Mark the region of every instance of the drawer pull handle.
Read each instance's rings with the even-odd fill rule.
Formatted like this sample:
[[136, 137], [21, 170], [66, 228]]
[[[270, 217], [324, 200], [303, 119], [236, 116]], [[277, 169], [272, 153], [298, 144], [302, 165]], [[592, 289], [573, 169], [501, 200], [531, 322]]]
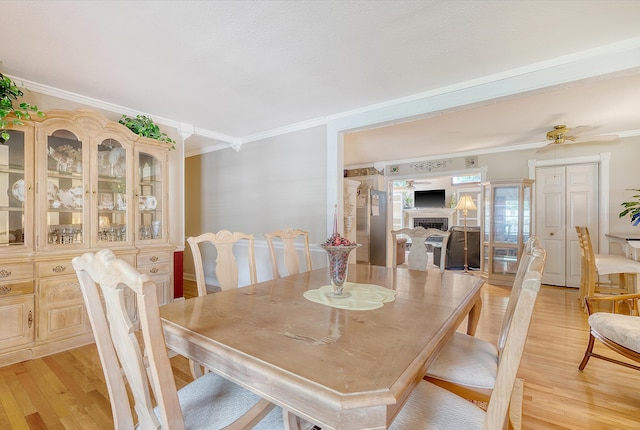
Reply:
[[150, 256], [150, 261], [152, 262], [156, 262], [160, 259], [156, 256], [152, 256], [151, 258]]
[[158, 272], [158, 268], [154, 267], [155, 268], [151, 268], [150, 271], [150, 272], [155, 274], [156, 273]]
[[5, 278], [11, 275], [11, 272], [4, 269], [3, 269], [1, 270], [0, 271], [0, 278]]
[[32, 311], [29, 311], [28, 316], [28, 327], [31, 328], [33, 324], [33, 316]]
[[12, 289], [12, 287], [8, 286], [0, 286], [0, 295], [6, 295], [11, 293]]
[[54, 272], [57, 273], [61, 273], [65, 271], [66, 270], [66, 266], [58, 265], [52, 268], [53, 273]]

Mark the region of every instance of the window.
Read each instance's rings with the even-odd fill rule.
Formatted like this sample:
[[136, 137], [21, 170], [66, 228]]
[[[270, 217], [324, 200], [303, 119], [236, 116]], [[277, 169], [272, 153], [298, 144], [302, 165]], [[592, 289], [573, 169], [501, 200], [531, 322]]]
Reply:
[[477, 174], [468, 175], [452, 176], [451, 180], [452, 184], [452, 185], [471, 184], [476, 183], [480, 183], [481, 179], [481, 173], [477, 173]]

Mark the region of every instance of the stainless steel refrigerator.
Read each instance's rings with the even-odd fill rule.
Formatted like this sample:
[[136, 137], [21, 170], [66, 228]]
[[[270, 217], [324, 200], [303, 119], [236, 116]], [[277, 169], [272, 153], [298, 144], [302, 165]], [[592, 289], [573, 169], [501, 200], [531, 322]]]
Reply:
[[360, 189], [357, 199], [356, 210], [356, 242], [363, 245], [356, 250], [356, 259], [358, 263], [368, 263], [372, 265], [386, 266], [386, 248], [387, 230], [386, 215], [387, 205], [386, 192], [367, 189]]

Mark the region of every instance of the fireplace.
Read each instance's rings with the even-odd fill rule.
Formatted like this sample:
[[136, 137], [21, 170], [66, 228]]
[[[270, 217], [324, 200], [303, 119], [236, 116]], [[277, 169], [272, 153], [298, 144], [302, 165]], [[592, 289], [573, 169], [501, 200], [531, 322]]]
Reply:
[[447, 231], [449, 227], [448, 222], [448, 218], [436, 217], [426, 217], [422, 218], [413, 218], [414, 223], [413, 227], [418, 227], [420, 226], [424, 228], [434, 228], [443, 231]]
[[436, 228], [446, 232], [451, 226], [455, 226], [455, 209], [451, 208], [413, 208], [411, 209], [403, 209], [403, 227], [413, 228], [419, 226], [426, 228]]

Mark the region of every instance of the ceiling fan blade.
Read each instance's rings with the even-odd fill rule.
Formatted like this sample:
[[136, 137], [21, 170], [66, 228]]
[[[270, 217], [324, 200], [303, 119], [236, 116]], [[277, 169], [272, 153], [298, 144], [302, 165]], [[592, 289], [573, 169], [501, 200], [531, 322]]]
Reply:
[[616, 140], [619, 137], [616, 135], [591, 135], [587, 136], [576, 136], [575, 140], [571, 142], [565, 142], [568, 143], [576, 143], [599, 142], [603, 142]]
[[557, 143], [553, 142], [552, 142], [548, 144], [535, 151], [537, 153], [541, 153], [549, 151], [553, 147], [558, 145]]

